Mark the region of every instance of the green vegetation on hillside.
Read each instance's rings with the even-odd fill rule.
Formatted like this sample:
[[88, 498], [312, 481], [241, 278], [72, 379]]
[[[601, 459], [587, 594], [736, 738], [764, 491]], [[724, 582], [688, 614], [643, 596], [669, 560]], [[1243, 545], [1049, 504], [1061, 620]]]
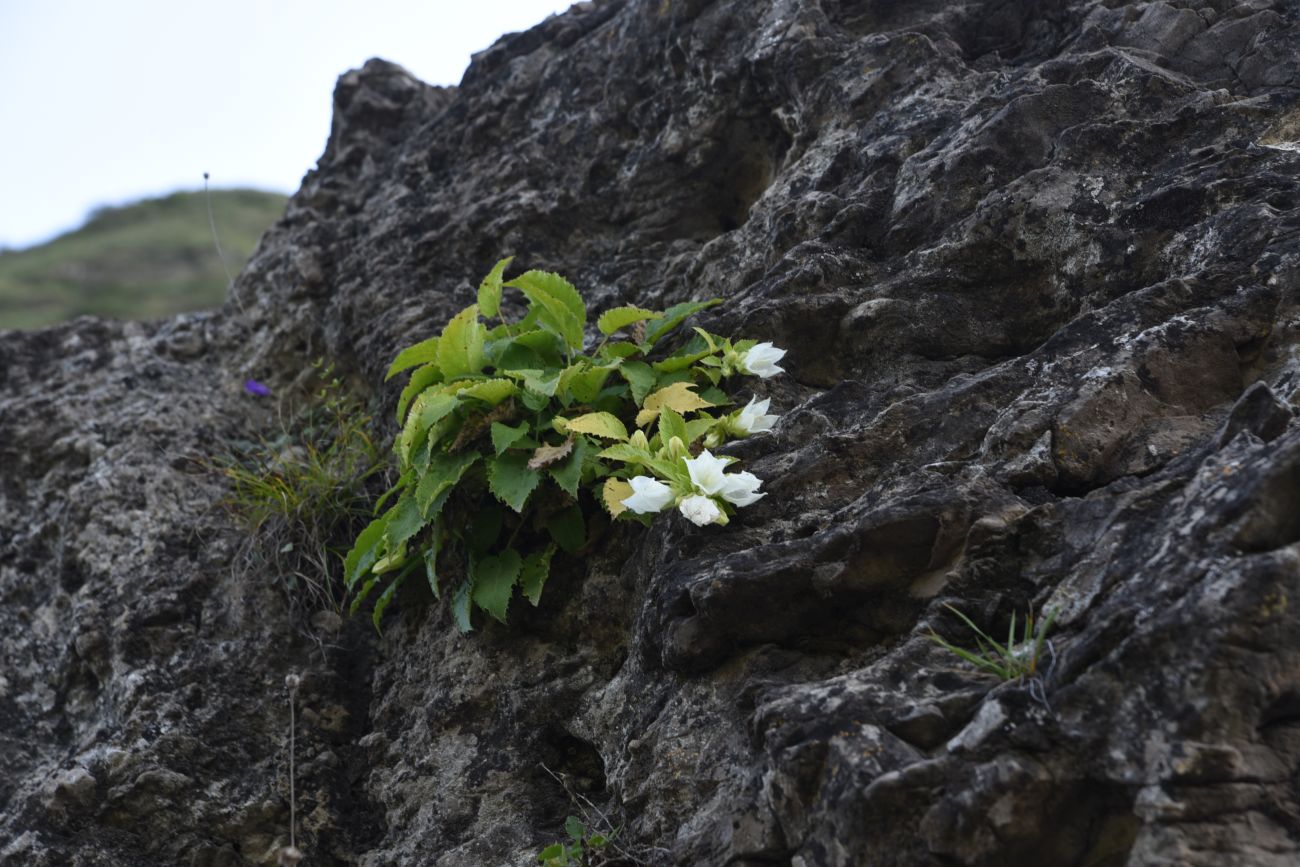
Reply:
[[[212, 240], [207, 207], [203, 192], [184, 192], [119, 207], [104, 208], [94, 212], [83, 227], [31, 248], [0, 253], [0, 329], [38, 328], [84, 314], [124, 319], [146, 319], [221, 305], [227, 296], [228, 281]], [[286, 199], [282, 195], [253, 190], [213, 190], [212, 206], [222, 245], [232, 273], [237, 273], [253, 252], [262, 233], [282, 214]]]

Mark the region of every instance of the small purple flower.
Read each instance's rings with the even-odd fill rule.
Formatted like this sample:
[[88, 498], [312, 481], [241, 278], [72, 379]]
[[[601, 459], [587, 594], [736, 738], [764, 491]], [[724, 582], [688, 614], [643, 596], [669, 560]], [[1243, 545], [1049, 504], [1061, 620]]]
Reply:
[[269, 397], [272, 393], [271, 389], [267, 386], [254, 379], [247, 379], [244, 385], [245, 391], [255, 396], [262, 397]]

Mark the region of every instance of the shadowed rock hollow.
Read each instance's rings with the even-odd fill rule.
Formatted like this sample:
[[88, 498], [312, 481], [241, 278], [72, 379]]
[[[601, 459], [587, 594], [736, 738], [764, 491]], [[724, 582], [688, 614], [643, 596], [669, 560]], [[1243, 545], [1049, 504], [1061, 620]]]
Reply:
[[[1281, 0], [890, 2], [883, 0], [611, 0], [580, 5], [479, 55], [458, 89], [431, 88], [382, 60], [340, 78], [329, 146], [218, 312], [143, 325], [90, 321], [0, 338], [0, 865], [268, 864], [289, 836], [284, 675], [301, 671], [298, 838], [312, 865], [528, 865], [575, 808], [546, 765], [622, 826], [621, 845], [647, 865], [1294, 865], [1300, 857], [1300, 138], [1300, 11]], [[696, 528], [676, 515], [620, 532], [550, 585], [541, 607], [462, 638], [444, 609], [411, 593], [380, 639], [358, 622], [322, 647], [296, 630], [274, 582], [235, 574], [239, 534], [217, 507], [221, 485], [191, 462], [250, 428], [249, 374], [287, 392], [316, 355], [331, 356], [387, 408], [396, 394], [381, 378], [395, 350], [439, 328], [500, 254], [571, 276], [598, 308], [724, 296], [702, 325], [788, 346], [787, 376], [760, 383], [784, 416], [776, 431], [734, 447], [772, 494], [724, 528]], [[1051, 666], [1035, 689], [978, 676], [928, 639], [931, 627], [962, 637], [948, 602], [996, 634], [1016, 611], [1058, 609]]]

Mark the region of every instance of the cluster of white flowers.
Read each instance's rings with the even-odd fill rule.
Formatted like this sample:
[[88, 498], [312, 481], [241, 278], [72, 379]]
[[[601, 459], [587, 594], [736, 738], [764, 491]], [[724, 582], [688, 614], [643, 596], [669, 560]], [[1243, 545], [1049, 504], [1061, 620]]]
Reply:
[[[750, 472], [725, 473], [726, 468], [733, 459], [715, 456], [706, 448], [697, 458], [682, 458], [691, 483], [688, 489], [666, 483], [650, 476], [635, 476], [628, 481], [634, 493], [621, 501], [627, 509], [638, 514], [657, 513], [675, 504], [682, 515], [698, 526], [727, 523], [727, 515], [719, 500], [741, 507], [752, 505], [767, 494], [758, 490], [763, 481]], [[725, 420], [727, 430], [739, 436], [771, 431], [778, 417], [767, 413], [771, 400], [751, 398], [746, 406]], [[787, 352], [768, 342], [758, 344], [737, 356], [736, 368], [743, 372], [767, 378], [784, 371], [776, 364]]]
[[713, 523], [726, 523], [726, 516], [715, 498], [719, 498], [739, 507], [751, 505], [767, 494], [757, 491], [763, 482], [750, 472], [725, 473], [729, 459], [714, 456], [706, 449], [698, 457], [683, 459], [692, 484], [690, 490], [682, 491], [649, 476], [637, 476], [628, 481], [635, 493], [622, 501], [628, 509], [638, 514], [656, 513], [677, 502], [679, 511], [695, 524], [702, 526]]

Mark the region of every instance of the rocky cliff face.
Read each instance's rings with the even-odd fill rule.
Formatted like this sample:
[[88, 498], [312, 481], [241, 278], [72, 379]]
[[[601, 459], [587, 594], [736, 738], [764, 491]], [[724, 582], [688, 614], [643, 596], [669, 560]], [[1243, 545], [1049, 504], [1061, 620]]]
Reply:
[[[285, 674], [299, 672], [298, 838], [310, 864], [529, 865], [582, 797], [622, 827], [621, 846], [640, 863], [696, 865], [1292, 865], [1300, 855], [1300, 420], [1300, 10], [1282, 0], [970, 0], [611, 0], [580, 5], [479, 55], [459, 89], [430, 88], [381, 60], [341, 78], [328, 150], [240, 278], [225, 311], [146, 325], [85, 321], [0, 341], [0, 865], [267, 864], [288, 838]], [[662, 517], [649, 532], [623, 531], [557, 579], [540, 608], [465, 638], [413, 594], [379, 640], [364, 626], [304, 637], [273, 584], [231, 569], [241, 539], [216, 504], [222, 488], [191, 462], [249, 427], [248, 374], [286, 390], [315, 355], [330, 355], [389, 406], [382, 374], [395, 349], [429, 333], [471, 299], [469, 285], [504, 254], [568, 275], [603, 306], [725, 296], [706, 325], [788, 346], [788, 376], [762, 384], [785, 414], [776, 432], [735, 447], [772, 494], [722, 530]], [[928, 639], [930, 628], [963, 637], [947, 602], [993, 631], [1029, 608], [1059, 611], [1044, 676], [1026, 685], [979, 676]]]

